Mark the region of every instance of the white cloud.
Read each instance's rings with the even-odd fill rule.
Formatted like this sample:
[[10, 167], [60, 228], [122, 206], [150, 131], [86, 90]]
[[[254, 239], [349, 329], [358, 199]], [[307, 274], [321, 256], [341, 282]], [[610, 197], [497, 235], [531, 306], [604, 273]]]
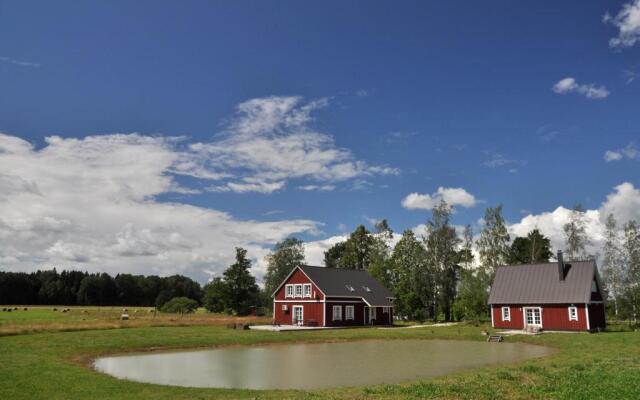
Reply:
[[630, 143], [624, 148], [616, 150], [609, 150], [605, 152], [604, 157], [605, 161], [609, 162], [622, 160], [624, 158], [631, 160], [640, 160], [640, 151], [635, 147], [635, 143]]
[[439, 187], [435, 193], [431, 194], [427, 194], [411, 193], [404, 198], [401, 203], [404, 208], [412, 210], [413, 209], [432, 209], [442, 200], [446, 201], [451, 206], [461, 206], [467, 208], [475, 206], [477, 202], [474, 196], [462, 188], [451, 188]]
[[518, 165], [522, 166], [527, 164], [527, 160], [513, 159], [508, 159], [503, 155], [499, 153], [490, 152], [490, 151], [483, 152], [488, 155], [489, 159], [485, 160], [482, 164], [483, 166], [491, 168], [495, 168], [504, 167], [512, 165]]
[[605, 23], [611, 24], [618, 29], [618, 36], [610, 39], [609, 43], [610, 47], [615, 48], [629, 47], [633, 46], [640, 41], [640, 0], [632, 0], [632, 1], [623, 5], [622, 8], [615, 17], [608, 13], [604, 14], [603, 21]]
[[305, 185], [303, 186], [299, 186], [298, 189], [304, 191], [332, 191], [335, 189], [335, 185]]
[[211, 178], [222, 182], [212, 186], [210, 190], [241, 192], [253, 191], [267, 193], [282, 189], [288, 181], [293, 179], [313, 181], [300, 186], [316, 185], [322, 186], [368, 176], [398, 175], [400, 170], [388, 166], [372, 165], [355, 158], [351, 151], [336, 146], [331, 135], [314, 130], [311, 126], [313, 112], [328, 105], [328, 99], [316, 99], [305, 104], [300, 97], [270, 97], [250, 100], [240, 104], [235, 115], [227, 125], [226, 129], [212, 143], [197, 143], [189, 146], [190, 153], [183, 165], [203, 177], [207, 173], [214, 174]]
[[[0, 263], [0, 268], [22, 271], [51, 267], [79, 269], [112, 273], [187, 274], [204, 282], [210, 273], [219, 273], [232, 262], [235, 246], [245, 247], [257, 262], [252, 272], [261, 278], [265, 267], [262, 259], [270, 246], [292, 234], [317, 233], [318, 223], [310, 220], [298, 219], [264, 222], [238, 219], [227, 213], [212, 209], [173, 202], [159, 202], [155, 197], [172, 192], [189, 192], [175, 181], [176, 165], [193, 155], [179, 148], [179, 141], [173, 138], [150, 137], [133, 134], [90, 136], [81, 139], [48, 137], [44, 148], [36, 149], [28, 142], [13, 136], [0, 134]], [[182, 166], [179, 173], [190, 173], [195, 169]]]
[[604, 155], [605, 162], [606, 161], [608, 162], [613, 161], [617, 161], [622, 159], [624, 157], [623, 156], [620, 152], [607, 150]]
[[307, 242], [304, 244], [305, 256], [305, 262], [309, 265], [324, 266], [324, 252], [337, 243], [344, 241], [348, 239], [348, 235], [339, 235], [316, 241]]
[[602, 99], [607, 97], [611, 93], [603, 86], [597, 86], [594, 84], [578, 84], [575, 79], [571, 77], [563, 78], [555, 84], [552, 89], [556, 94], [578, 93], [590, 99]]
[[3, 62], [15, 65], [22, 67], [26, 67], [39, 68], [42, 64], [34, 62], [28, 61], [20, 60], [9, 57], [4, 56], [0, 56], [0, 62]]
[[[620, 227], [631, 219], [640, 220], [640, 190], [635, 188], [633, 184], [626, 182], [615, 187], [614, 192], [610, 193], [598, 209], [585, 210], [586, 232], [592, 243], [586, 251], [591, 254], [600, 254], [603, 243], [604, 225], [607, 216], [612, 213], [617, 220]], [[538, 228], [545, 236], [549, 237], [555, 251], [565, 248], [565, 240], [563, 226], [569, 221], [571, 213], [570, 209], [561, 206], [550, 212], [545, 212], [535, 215], [529, 214], [516, 223], [508, 224], [509, 231], [513, 236], [524, 236], [533, 229]]]

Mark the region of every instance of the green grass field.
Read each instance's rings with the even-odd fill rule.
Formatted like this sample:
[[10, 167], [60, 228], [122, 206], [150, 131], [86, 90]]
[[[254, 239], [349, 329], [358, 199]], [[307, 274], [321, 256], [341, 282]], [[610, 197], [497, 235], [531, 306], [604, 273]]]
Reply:
[[[435, 379], [402, 384], [347, 388], [308, 392], [292, 391], [260, 391], [217, 389], [195, 389], [144, 384], [119, 380], [93, 371], [90, 367], [91, 359], [101, 355], [143, 350], [265, 344], [278, 342], [359, 340], [370, 339], [407, 339], [426, 340], [435, 338], [485, 340], [479, 332], [487, 326], [463, 325], [414, 329], [357, 329], [283, 333], [230, 330], [219, 324], [228, 320], [221, 316], [202, 314], [185, 317], [162, 315], [160, 326], [148, 325], [149, 313], [128, 326], [107, 326], [122, 310], [117, 308], [89, 309], [95, 313], [93, 320], [83, 319], [81, 309], [71, 311], [71, 316], [48, 307], [0, 314], [0, 326], [6, 330], [0, 341], [0, 399], [200, 399], [229, 398], [389, 399], [442, 398], [496, 399], [503, 398], [532, 399], [640, 399], [640, 332], [610, 332], [598, 334], [548, 334], [532, 337], [509, 337], [507, 341], [521, 341], [550, 346], [559, 350], [552, 355], [514, 365], [488, 367]], [[184, 318], [193, 318], [187, 324]]]

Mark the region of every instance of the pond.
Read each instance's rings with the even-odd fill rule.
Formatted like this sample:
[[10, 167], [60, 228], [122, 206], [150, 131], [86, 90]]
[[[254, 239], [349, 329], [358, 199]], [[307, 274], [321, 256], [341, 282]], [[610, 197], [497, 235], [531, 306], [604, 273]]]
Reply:
[[93, 365], [99, 371], [119, 378], [148, 383], [190, 387], [242, 388], [249, 389], [313, 389], [391, 383], [434, 377], [472, 368], [501, 363], [510, 363], [549, 354], [551, 349], [540, 346], [517, 343], [495, 343], [441, 340], [374, 340], [370, 341], [270, 345], [251, 347], [234, 347], [204, 350], [139, 354], [98, 358]]

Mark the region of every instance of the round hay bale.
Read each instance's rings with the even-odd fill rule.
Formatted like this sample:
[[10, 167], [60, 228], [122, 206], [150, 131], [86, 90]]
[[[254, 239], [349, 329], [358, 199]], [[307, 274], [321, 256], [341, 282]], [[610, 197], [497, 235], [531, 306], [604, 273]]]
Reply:
[[12, 312], [12, 310], [13, 309], [9, 308], [8, 307], [7, 312]]
[[129, 320], [129, 315], [127, 314], [122, 314], [120, 317], [121, 320]]
[[25, 306], [23, 310], [25, 311], [28, 311], [28, 308], [26, 307]]
[[57, 311], [57, 308], [54, 308], [51, 310], [56, 311]]

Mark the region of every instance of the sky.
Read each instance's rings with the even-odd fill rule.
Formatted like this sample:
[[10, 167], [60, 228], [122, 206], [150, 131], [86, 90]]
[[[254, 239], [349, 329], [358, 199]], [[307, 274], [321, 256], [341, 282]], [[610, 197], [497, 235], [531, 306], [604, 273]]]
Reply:
[[362, 223], [368, 227], [385, 217], [395, 232], [413, 229], [420, 234], [434, 204], [443, 199], [454, 206], [453, 223], [459, 227], [470, 223], [478, 234], [486, 207], [502, 204], [512, 237], [537, 227], [550, 237], [555, 250], [563, 248], [562, 227], [575, 203], [585, 206], [593, 253], [599, 251], [604, 217], [612, 212], [621, 223], [640, 217], [640, 0], [543, 2], [455, 2], [135, 1], [0, 1], [0, 270], [25, 271], [52, 267], [116, 273], [185, 274], [203, 282], [221, 273], [233, 260], [235, 246], [246, 247], [255, 264], [251, 271], [260, 279], [265, 272], [265, 256], [278, 241], [292, 235], [306, 241], [307, 263], [322, 264], [322, 252]]

